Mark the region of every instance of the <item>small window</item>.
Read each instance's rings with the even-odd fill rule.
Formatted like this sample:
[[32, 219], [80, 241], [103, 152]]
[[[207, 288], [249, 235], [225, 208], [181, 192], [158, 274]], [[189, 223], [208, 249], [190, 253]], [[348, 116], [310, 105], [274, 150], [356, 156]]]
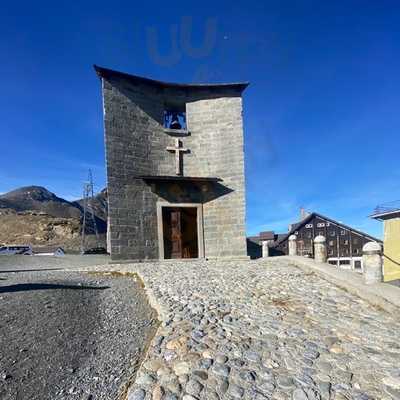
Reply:
[[348, 240], [344, 240], [344, 245], [348, 245], [349, 243], [349, 241]]
[[164, 112], [164, 128], [175, 130], [186, 130], [186, 113], [184, 110], [175, 108], [176, 109], [166, 109]]
[[307, 235], [308, 238], [312, 238], [312, 232], [308, 232]]
[[330, 249], [328, 253], [328, 255], [333, 255], [334, 254], [333, 249]]
[[332, 241], [329, 241], [329, 246], [334, 246], [334, 241], [330, 240]]
[[331, 238], [332, 237], [336, 236], [336, 232], [333, 230], [331, 230], [329, 234], [330, 234]]
[[354, 248], [354, 253], [357, 254], [359, 254], [359, 250], [357, 247], [355, 250]]
[[350, 260], [339, 260], [339, 265], [350, 265]]
[[307, 224], [306, 223], [305, 228], [310, 229], [308, 228], [313, 228], [313, 224]]
[[322, 223], [317, 223], [317, 227], [320, 228], [325, 226], [325, 223], [320, 222]]
[[344, 236], [346, 233], [346, 231], [342, 229], [340, 232], [340, 235]]
[[354, 269], [361, 269], [361, 261], [357, 260], [354, 262]]

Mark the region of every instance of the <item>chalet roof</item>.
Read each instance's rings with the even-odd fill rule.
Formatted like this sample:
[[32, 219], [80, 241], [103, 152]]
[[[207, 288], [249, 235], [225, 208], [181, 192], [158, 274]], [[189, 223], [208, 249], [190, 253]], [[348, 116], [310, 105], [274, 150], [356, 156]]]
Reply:
[[249, 82], [220, 83], [174, 83], [161, 81], [152, 79], [129, 74], [122, 72], [105, 68], [95, 65], [94, 64], [94, 68], [98, 76], [105, 79], [113, 77], [122, 78], [127, 80], [133, 83], [145, 83], [150, 85], [159, 87], [164, 88], [174, 88], [205, 89], [209, 90], [216, 89], [236, 89], [241, 92], [249, 85]]
[[260, 232], [259, 237], [260, 240], [274, 240], [275, 238], [275, 236], [274, 231], [263, 231], [265, 232]]
[[276, 242], [276, 246], [277, 245], [287, 240], [289, 236], [293, 234], [302, 227], [315, 217], [318, 217], [331, 223], [353, 232], [377, 242], [382, 243], [381, 240], [370, 235], [355, 229], [349, 226], [334, 220], [319, 213], [313, 212], [308, 215], [305, 219], [298, 223], [292, 224], [292, 229], [283, 237]]

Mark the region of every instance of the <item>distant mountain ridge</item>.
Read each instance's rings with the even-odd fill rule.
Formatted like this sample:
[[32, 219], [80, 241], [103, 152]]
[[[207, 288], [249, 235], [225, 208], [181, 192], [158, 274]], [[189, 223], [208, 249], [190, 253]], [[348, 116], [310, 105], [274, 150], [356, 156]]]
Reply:
[[28, 186], [16, 189], [0, 196], [0, 207], [11, 209], [17, 212], [28, 211], [36, 211], [48, 214], [54, 217], [69, 218], [80, 218], [81, 214], [81, 210], [74, 204], [57, 196], [43, 187], [39, 186]]
[[[71, 250], [79, 250], [84, 201], [80, 199], [71, 202], [59, 197], [42, 186], [25, 186], [0, 195], [0, 239], [0, 244], [5, 243], [41, 245], [51, 245], [56, 244]], [[98, 239], [104, 241], [107, 228], [107, 211], [108, 207], [107, 190], [103, 188], [92, 200], [90, 205], [95, 217], [97, 230], [100, 235]], [[85, 232], [87, 233], [89, 242], [95, 245], [94, 227], [89, 217]]]
[[[8, 209], [17, 212], [24, 212], [33, 211], [46, 214], [53, 217], [60, 218], [72, 218], [81, 219], [83, 212], [84, 200], [80, 199], [71, 202], [59, 197], [45, 188], [40, 186], [27, 186], [16, 189], [4, 194], [0, 195], [0, 209]], [[90, 206], [92, 207], [96, 220], [100, 224], [99, 229], [104, 230], [104, 224], [107, 220], [107, 211], [108, 207], [107, 190], [105, 188], [92, 199]]]

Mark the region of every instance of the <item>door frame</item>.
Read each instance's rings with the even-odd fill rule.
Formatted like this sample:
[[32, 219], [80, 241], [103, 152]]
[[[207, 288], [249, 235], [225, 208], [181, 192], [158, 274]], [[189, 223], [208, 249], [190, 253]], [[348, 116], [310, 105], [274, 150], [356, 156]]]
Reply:
[[[157, 202], [157, 221], [158, 237], [159, 259], [164, 261], [164, 247], [163, 226], [162, 209], [165, 207], [172, 208], [170, 207], [183, 208], [185, 207], [190, 208], [197, 208], [197, 213], [196, 217], [197, 219], [197, 227], [198, 249], [198, 258], [205, 258], [204, 243], [203, 214], [203, 208], [201, 203], [179, 203], [161, 202]], [[173, 260], [179, 260], [178, 258]]]

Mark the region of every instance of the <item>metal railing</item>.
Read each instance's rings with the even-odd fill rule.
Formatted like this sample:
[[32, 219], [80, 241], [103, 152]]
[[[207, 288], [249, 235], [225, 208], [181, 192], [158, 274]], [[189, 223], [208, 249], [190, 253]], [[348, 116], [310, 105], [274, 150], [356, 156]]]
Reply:
[[396, 211], [400, 211], [400, 200], [396, 200], [394, 201], [393, 201], [381, 204], [376, 206], [372, 214], [373, 215], [375, 215], [389, 212]]

